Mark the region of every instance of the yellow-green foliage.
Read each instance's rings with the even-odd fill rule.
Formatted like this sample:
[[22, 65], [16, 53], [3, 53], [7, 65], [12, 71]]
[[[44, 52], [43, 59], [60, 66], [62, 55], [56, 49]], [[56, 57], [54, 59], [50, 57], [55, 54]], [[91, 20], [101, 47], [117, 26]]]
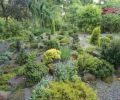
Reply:
[[90, 43], [95, 45], [99, 45], [99, 39], [101, 31], [100, 27], [97, 27], [93, 30], [91, 38]]
[[67, 44], [69, 43], [69, 38], [67, 36], [63, 37], [60, 41], [60, 43]]
[[100, 46], [101, 46], [106, 43], [106, 44], [109, 43], [110, 43], [111, 39], [108, 37], [101, 37], [100, 40]]
[[0, 75], [0, 90], [7, 90], [8, 88], [8, 81], [12, 78], [16, 76], [16, 74], [14, 73], [7, 73], [9, 74], [4, 74]]
[[48, 95], [48, 97], [44, 97], [40, 99], [43, 100], [97, 100], [96, 97], [96, 93], [88, 86], [83, 82], [79, 80], [75, 80], [74, 82], [70, 82], [70, 81], [63, 83], [65, 82], [51, 82], [47, 88], [46, 87], [45, 91]]
[[55, 60], [61, 59], [61, 52], [59, 50], [55, 49], [50, 49], [48, 50], [44, 53], [43, 60], [45, 63], [50, 63], [54, 61]]

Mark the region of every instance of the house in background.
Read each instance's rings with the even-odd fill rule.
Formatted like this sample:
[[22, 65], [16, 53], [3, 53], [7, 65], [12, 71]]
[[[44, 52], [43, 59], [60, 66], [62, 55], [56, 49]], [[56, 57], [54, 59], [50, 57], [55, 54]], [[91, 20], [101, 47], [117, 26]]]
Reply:
[[104, 4], [105, 0], [93, 0], [93, 3], [96, 4]]

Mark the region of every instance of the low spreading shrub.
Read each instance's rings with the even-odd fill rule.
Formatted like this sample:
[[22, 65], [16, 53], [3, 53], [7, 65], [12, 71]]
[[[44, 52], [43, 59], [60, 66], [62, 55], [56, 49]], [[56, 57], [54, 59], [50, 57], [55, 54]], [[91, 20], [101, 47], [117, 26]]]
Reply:
[[116, 67], [120, 65], [120, 39], [113, 39], [110, 44], [104, 44], [101, 49], [101, 54], [102, 58], [106, 60], [112, 64]]
[[120, 15], [116, 14], [104, 14], [106, 15], [102, 15], [101, 28], [103, 32], [108, 32], [112, 33], [116, 32], [120, 32], [120, 27], [119, 29], [120, 25]]
[[47, 50], [50, 49], [59, 49], [59, 43], [55, 40], [49, 40], [45, 42], [45, 45]]
[[64, 83], [65, 82], [50, 82], [49, 85], [40, 87], [41, 86], [37, 86], [34, 91], [34, 96], [32, 97], [35, 97], [31, 99], [34, 100], [40, 100], [38, 99], [43, 100], [97, 100], [96, 93], [88, 86], [84, 83], [78, 79], [77, 79], [73, 81], [72, 82], [68, 81]]
[[100, 46], [102, 46], [102, 45], [110, 43], [111, 39], [108, 37], [100, 37]]
[[77, 64], [79, 73], [84, 73], [88, 72], [94, 75], [99, 78], [104, 78], [108, 76], [111, 76], [112, 75], [114, 70], [112, 65], [104, 60], [101, 60], [96, 57], [91, 56], [91, 55], [85, 53], [79, 56]]
[[10, 79], [15, 77], [16, 76], [16, 72], [15, 74], [13, 66], [8, 66], [10, 65], [6, 66], [0, 67], [0, 90], [3, 91], [8, 91], [10, 88], [8, 82]]
[[37, 63], [35, 52], [34, 54], [33, 52], [28, 55], [27, 63], [24, 65], [23, 74], [26, 78], [26, 80], [28, 84], [28, 85], [32, 85], [37, 83], [38, 82], [48, 73], [48, 69], [45, 65]]
[[0, 54], [0, 62], [4, 63], [6, 61], [10, 61], [12, 58], [12, 53], [8, 51], [5, 52], [1, 53]]

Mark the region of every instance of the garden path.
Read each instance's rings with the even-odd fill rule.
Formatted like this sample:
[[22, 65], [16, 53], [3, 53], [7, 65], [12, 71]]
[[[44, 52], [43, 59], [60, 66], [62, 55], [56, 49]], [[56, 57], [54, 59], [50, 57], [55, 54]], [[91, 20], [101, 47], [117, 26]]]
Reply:
[[110, 84], [106, 83], [102, 81], [97, 81], [95, 88], [97, 90], [97, 94], [100, 100], [120, 100], [120, 80], [115, 80]]
[[82, 47], [86, 47], [85, 48], [90, 46], [88, 38], [89, 40], [90, 36], [91, 35], [85, 34], [80, 34], [79, 37], [80, 42], [79, 40], [79, 42]]

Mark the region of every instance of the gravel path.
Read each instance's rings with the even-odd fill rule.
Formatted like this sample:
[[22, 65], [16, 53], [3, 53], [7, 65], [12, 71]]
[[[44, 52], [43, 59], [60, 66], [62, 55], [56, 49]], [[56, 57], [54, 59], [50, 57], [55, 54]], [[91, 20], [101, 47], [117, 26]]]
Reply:
[[96, 86], [95, 84], [93, 87], [97, 92], [98, 97], [99, 99], [97, 100], [120, 100], [120, 81], [116, 80], [114, 81], [110, 84], [104, 82], [99, 80], [99, 81], [96, 82]]
[[90, 46], [89, 41], [87, 40], [90, 36], [91, 35], [84, 34], [80, 34], [79, 36], [80, 44], [82, 47], [86, 47], [85, 48]]

